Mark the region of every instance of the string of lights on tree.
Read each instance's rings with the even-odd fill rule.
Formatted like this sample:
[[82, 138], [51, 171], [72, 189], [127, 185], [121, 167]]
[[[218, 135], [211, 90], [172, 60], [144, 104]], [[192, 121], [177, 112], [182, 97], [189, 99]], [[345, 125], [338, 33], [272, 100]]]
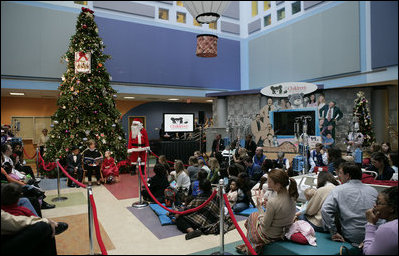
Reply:
[[118, 161], [126, 159], [126, 139], [120, 121], [121, 114], [115, 107], [116, 92], [110, 85], [111, 78], [105, 67], [104, 63], [110, 56], [102, 53], [105, 47], [98, 33], [98, 29], [94, 19], [93, 11], [83, 7], [76, 24], [76, 33], [71, 37], [68, 50], [61, 60], [67, 61], [67, 69], [62, 77], [62, 81], [58, 88], [59, 96], [57, 103], [58, 108], [52, 117], [52, 129], [49, 134], [49, 140], [47, 144], [47, 150], [44, 159], [52, 163], [57, 158], [61, 159], [69, 154], [70, 148], [75, 145], [80, 147], [81, 151], [86, 149], [88, 140], [93, 139], [97, 144], [97, 148], [103, 153], [107, 150], [113, 152], [113, 157]]
[[359, 122], [359, 129], [362, 134], [363, 134], [364, 138], [363, 147], [367, 147], [371, 145], [375, 140], [375, 137], [374, 132], [372, 126], [372, 121], [368, 107], [368, 101], [365, 96], [363, 91], [359, 91], [357, 94], [357, 98], [355, 100], [355, 104], [353, 110], [353, 116], [358, 118]]

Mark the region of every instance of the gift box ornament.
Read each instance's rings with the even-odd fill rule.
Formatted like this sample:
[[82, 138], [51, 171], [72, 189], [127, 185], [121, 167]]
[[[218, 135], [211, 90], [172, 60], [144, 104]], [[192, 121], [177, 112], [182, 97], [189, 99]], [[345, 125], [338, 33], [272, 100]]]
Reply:
[[77, 52], [75, 52], [75, 73], [91, 73], [91, 53]]

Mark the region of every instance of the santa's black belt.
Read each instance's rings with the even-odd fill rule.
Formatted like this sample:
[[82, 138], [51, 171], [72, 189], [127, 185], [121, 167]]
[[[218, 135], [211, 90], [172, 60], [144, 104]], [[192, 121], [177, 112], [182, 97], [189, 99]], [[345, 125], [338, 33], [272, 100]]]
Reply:
[[135, 146], [137, 146], [142, 147], [146, 145], [144, 144], [134, 144], [134, 143], [130, 145]]

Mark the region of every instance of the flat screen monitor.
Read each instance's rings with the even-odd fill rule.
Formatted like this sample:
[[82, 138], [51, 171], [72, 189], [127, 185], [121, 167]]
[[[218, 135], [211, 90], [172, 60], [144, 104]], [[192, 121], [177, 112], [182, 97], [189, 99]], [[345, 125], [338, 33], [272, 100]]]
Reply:
[[194, 113], [164, 113], [163, 115], [164, 129], [165, 132], [194, 132]]
[[[300, 109], [298, 110], [290, 110], [272, 111], [271, 114], [272, 115], [271, 120], [273, 127], [275, 135], [280, 136], [295, 136], [294, 127], [295, 120], [303, 116], [310, 116], [310, 122], [308, 119], [307, 126], [307, 134], [311, 136], [318, 136], [319, 132], [315, 128], [318, 123], [318, 115], [316, 115], [316, 110], [310, 110]], [[303, 134], [303, 122], [299, 122], [299, 134]]]

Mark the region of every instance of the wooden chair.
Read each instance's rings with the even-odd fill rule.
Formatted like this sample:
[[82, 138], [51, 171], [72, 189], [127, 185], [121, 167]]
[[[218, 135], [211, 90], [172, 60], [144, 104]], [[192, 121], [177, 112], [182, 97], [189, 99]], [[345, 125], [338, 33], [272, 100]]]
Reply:
[[[83, 174], [82, 183], [87, 184], [89, 183], [87, 182], [85, 182], [85, 181], [87, 170], [84, 169], [84, 165], [82, 162]], [[101, 170], [102, 168], [103, 161], [101, 161], [100, 170], [100, 178], [101, 176], [100, 181], [101, 183], [105, 183], [103, 176], [103, 174]]]

